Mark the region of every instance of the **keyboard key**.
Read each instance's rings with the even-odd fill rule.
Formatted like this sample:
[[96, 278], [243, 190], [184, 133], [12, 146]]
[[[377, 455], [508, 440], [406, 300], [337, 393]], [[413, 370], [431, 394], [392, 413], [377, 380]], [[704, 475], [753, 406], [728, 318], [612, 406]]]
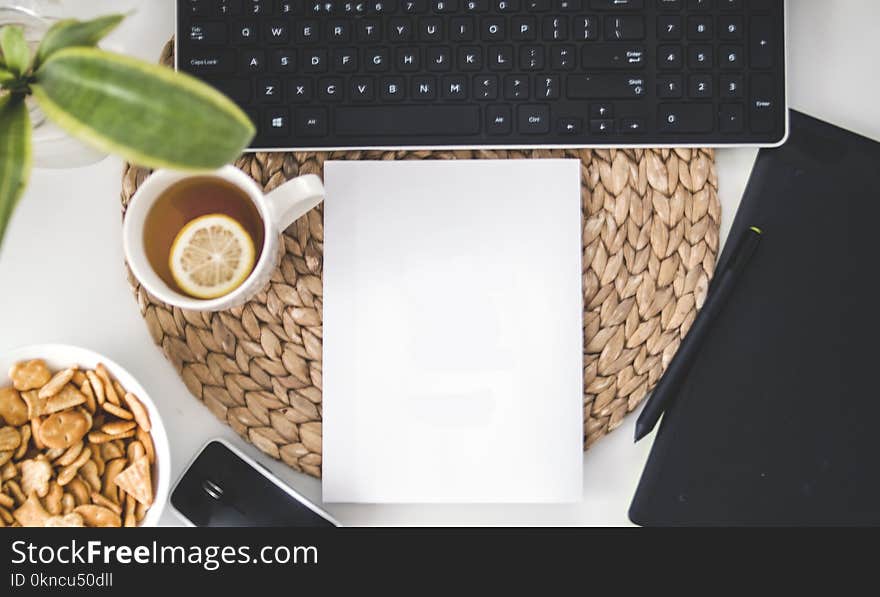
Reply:
[[575, 66], [575, 51], [574, 46], [554, 46], [551, 50], [551, 68], [555, 70], [572, 70]]
[[358, 56], [358, 50], [354, 48], [342, 48], [334, 51], [334, 68], [337, 73], [349, 73], [357, 71], [359, 63]]
[[343, 79], [336, 77], [330, 77], [328, 78], [322, 78], [318, 84], [318, 98], [323, 102], [336, 102], [344, 100]]
[[262, 129], [268, 135], [276, 137], [283, 137], [289, 135], [290, 129], [290, 121], [289, 110], [282, 108], [274, 108], [266, 111], [264, 121], [264, 125]]
[[208, 22], [204, 23], [192, 24], [189, 29], [189, 33], [188, 37], [189, 41], [195, 45], [222, 45], [227, 43], [227, 27], [226, 23], [220, 22]]
[[504, 82], [504, 98], [508, 100], [525, 100], [529, 98], [529, 80], [528, 76], [514, 75], [505, 77]]
[[510, 106], [488, 106], [486, 110], [486, 115], [487, 131], [489, 135], [506, 135], [511, 133], [512, 129], [512, 119]]
[[614, 111], [613, 104], [607, 103], [594, 103], [590, 105], [590, 119], [608, 119], [613, 117]]
[[250, 103], [253, 94], [252, 89], [252, 82], [248, 79], [225, 79], [213, 82], [213, 85], [220, 91], [237, 103], [242, 104]]
[[233, 28], [232, 42], [238, 44], [255, 44], [258, 40], [258, 34], [255, 23], [250, 22], [244, 22]]
[[437, 94], [436, 85], [436, 79], [433, 77], [418, 77], [413, 79], [411, 97], [416, 100], [428, 101], [436, 99]]
[[242, 52], [241, 59], [242, 69], [250, 73], [263, 73], [266, 67], [265, 62], [265, 52], [260, 50]]
[[441, 97], [448, 100], [462, 100], [466, 99], [468, 92], [468, 88], [467, 79], [463, 76], [456, 75], [443, 77], [441, 88]]
[[688, 66], [692, 69], [711, 69], [714, 65], [713, 50], [712, 46], [704, 45], [692, 45], [688, 47]]
[[257, 100], [263, 103], [281, 103], [283, 100], [283, 85], [281, 79], [263, 79], [258, 82], [257, 89]]
[[388, 78], [383, 78], [380, 93], [380, 98], [384, 101], [399, 101], [405, 98], [405, 82], [403, 78], [399, 77], [386, 77]]
[[700, 17], [689, 17], [687, 21], [687, 35], [688, 39], [700, 41], [711, 40], [713, 36], [712, 17]]
[[551, 100], [559, 99], [560, 95], [560, 80], [558, 76], [552, 75], [547, 75], [543, 76], [537, 76], [535, 79], [535, 91], [534, 95], [536, 99]]
[[628, 40], [640, 40], [645, 38], [645, 27], [644, 18], [640, 16], [628, 16], [622, 16], [606, 17], [605, 22], [605, 38], [609, 40], [625, 41]]
[[498, 96], [498, 77], [494, 75], [479, 75], [474, 77], [474, 90], [476, 99], [481, 100], [495, 100]]
[[550, 133], [550, 108], [546, 105], [522, 105], [518, 107], [518, 132], [529, 135]]
[[515, 17], [511, 19], [511, 25], [512, 29], [511, 36], [514, 41], [534, 41], [537, 36], [536, 32], [537, 22], [534, 17]]
[[742, 55], [743, 49], [741, 46], [723, 45], [719, 49], [720, 57], [719, 55], [720, 66], [722, 69], [731, 70], [740, 70], [743, 66], [743, 59]]
[[644, 9], [644, 0], [590, 0], [590, 6], [592, 10], [606, 11], [616, 11], [639, 10]]
[[659, 108], [659, 118], [660, 132], [665, 134], [676, 133], [707, 133], [713, 130], [715, 122], [713, 105], [704, 103], [695, 103], [691, 104], [661, 104]]
[[311, 101], [313, 93], [311, 79], [294, 78], [289, 81], [287, 97], [289, 101], [296, 103], [303, 103]]
[[358, 77], [352, 79], [350, 88], [351, 96], [354, 101], [373, 101], [375, 93], [373, 79], [368, 77]]
[[506, 39], [507, 31], [505, 18], [493, 17], [486, 17], [481, 22], [480, 30], [481, 28], [480, 38], [485, 41], [502, 41]]
[[584, 17], [576, 17], [573, 22], [573, 27], [572, 36], [575, 40], [582, 41], [590, 41], [598, 39], [598, 22], [596, 18], [597, 17], [588, 16]]
[[473, 135], [480, 132], [480, 111], [477, 105], [463, 105], [381, 106], [349, 107], [343, 106], [336, 109], [336, 134], [345, 137], [392, 137], [457, 136]]
[[598, 45], [584, 45], [582, 51], [582, 69], [638, 69], [643, 67], [645, 63], [645, 51], [643, 46], [622, 44], [602, 44]]
[[496, 71], [509, 70], [513, 69], [513, 50], [512, 46], [492, 46], [489, 51], [489, 68]]
[[662, 70], [681, 70], [683, 63], [682, 54], [682, 50], [681, 46], [660, 46], [658, 49], [658, 68]]
[[282, 73], [295, 72], [297, 64], [297, 56], [295, 50], [289, 49], [277, 50], [273, 53], [272, 61], [270, 67], [274, 73]]
[[442, 72], [451, 70], [451, 55], [449, 47], [432, 47], [427, 49], [427, 70], [432, 71]]
[[657, 84], [657, 90], [659, 98], [668, 99], [675, 99], [683, 97], [682, 80], [682, 76], [668, 76], [659, 78]]
[[581, 118], [559, 118], [557, 128], [561, 135], [578, 135], [581, 133], [583, 124]]
[[273, 22], [266, 26], [265, 31], [265, 38], [269, 44], [285, 44], [289, 42], [290, 36], [290, 32], [287, 24], [279, 22]]
[[774, 56], [775, 48], [772, 39], [772, 21], [771, 17], [765, 16], [752, 17], [750, 23], [750, 64], [752, 68], [761, 69], [771, 68], [774, 63]]
[[719, 115], [719, 128], [720, 132], [729, 134], [736, 133], [741, 133], [744, 129], [744, 107], [740, 104], [722, 104]]
[[775, 81], [771, 74], [752, 74], [750, 81], [750, 127], [753, 132], [760, 133], [773, 131], [776, 125], [776, 116]]
[[570, 99], [636, 99], [646, 95], [645, 79], [638, 75], [622, 74], [601, 74], [567, 75], [567, 94]]
[[682, 24], [680, 16], [658, 16], [657, 26], [658, 36], [661, 40], [678, 40], [682, 38]]
[[295, 119], [294, 128], [296, 136], [307, 137], [318, 137], [327, 135], [328, 131], [327, 112], [326, 108], [298, 108], [295, 112]]
[[720, 94], [722, 98], [733, 99], [738, 99], [743, 97], [743, 92], [742, 88], [743, 82], [743, 77], [740, 75], [722, 75], [720, 79]]
[[721, 40], [728, 41], [733, 41], [742, 39], [742, 34], [743, 20], [741, 16], [723, 16], [719, 18], [719, 36]]
[[696, 99], [707, 99], [713, 97], [713, 83], [711, 75], [691, 75], [689, 79], [689, 97]]
[[635, 118], [626, 118], [621, 120], [619, 129], [622, 134], [638, 134], [643, 132], [645, 128], [644, 120]]
[[543, 46], [522, 46], [520, 53], [520, 69], [527, 71], [533, 71], [542, 70], [544, 67], [544, 50]]
[[614, 130], [614, 121], [610, 119], [590, 119], [590, 132], [593, 134], [602, 135], [611, 134]]
[[194, 74], [203, 74], [207, 75], [224, 74], [233, 74], [236, 68], [235, 61], [235, 53], [231, 50], [218, 50], [214, 51], [204, 51], [192, 52], [188, 58], [182, 60], [180, 65], [182, 69]]

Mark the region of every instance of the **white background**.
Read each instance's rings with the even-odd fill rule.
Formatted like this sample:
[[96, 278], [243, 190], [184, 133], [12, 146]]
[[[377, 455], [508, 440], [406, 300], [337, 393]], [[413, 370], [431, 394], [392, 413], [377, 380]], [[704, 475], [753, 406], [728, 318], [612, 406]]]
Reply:
[[[122, 265], [119, 191], [121, 162], [113, 157], [91, 167], [66, 171], [37, 170], [12, 223], [0, 260], [0, 351], [27, 344], [62, 341], [91, 348], [119, 362], [141, 381], [162, 410], [171, 440], [174, 479], [206, 439], [221, 436], [231, 439], [308, 497], [320, 502], [320, 482], [291, 471], [247, 445], [190, 396], [148, 334], [126, 282]], [[791, 107], [880, 140], [880, 83], [875, 50], [880, 20], [880, 4], [874, 0], [789, 0], [789, 84]], [[651, 437], [636, 446], [631, 443], [635, 416], [628, 417], [622, 427], [597, 443], [584, 457], [583, 502], [565, 506], [332, 506], [328, 508], [344, 525], [389, 524], [467, 524], [612, 525], [629, 524], [626, 512], [650, 447]], [[173, 0], [68, 0], [67, 5], [87, 6], [91, 15], [98, 5], [136, 7], [136, 12], [110, 40], [111, 45], [152, 61], [173, 31]], [[716, 153], [723, 211], [722, 239], [726, 236], [757, 151], [748, 149], [724, 149]], [[177, 523], [170, 510], [163, 519], [167, 524]]]

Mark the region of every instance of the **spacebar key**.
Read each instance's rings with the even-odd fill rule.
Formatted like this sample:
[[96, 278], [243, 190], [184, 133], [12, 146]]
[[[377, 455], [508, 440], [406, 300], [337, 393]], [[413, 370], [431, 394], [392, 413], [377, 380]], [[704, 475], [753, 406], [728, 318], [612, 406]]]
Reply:
[[394, 136], [457, 136], [478, 134], [480, 130], [479, 106], [385, 106], [341, 107], [336, 109], [335, 133], [340, 136], [358, 136], [371, 137]]

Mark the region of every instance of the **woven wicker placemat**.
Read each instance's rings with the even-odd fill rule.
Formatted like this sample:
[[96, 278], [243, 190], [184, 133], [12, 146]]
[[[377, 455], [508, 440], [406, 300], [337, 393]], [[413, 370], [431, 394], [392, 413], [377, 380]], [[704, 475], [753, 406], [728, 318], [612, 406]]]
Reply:
[[[261, 153], [245, 155], [235, 163], [268, 191], [299, 174], [322, 174], [324, 160], [363, 159], [386, 160], [427, 159], [576, 158], [582, 161], [584, 329], [584, 448], [618, 426], [654, 386], [691, 325], [704, 298], [714, 267], [719, 241], [720, 208], [713, 150], [609, 150], [583, 150], [394, 152], [356, 151], [325, 153]], [[179, 372], [189, 391], [247, 441], [294, 468], [315, 476], [321, 475], [322, 423], [322, 286], [323, 220], [320, 206], [298, 221], [284, 235], [285, 254], [269, 285], [248, 304], [219, 314], [191, 312], [169, 307], [146, 293], [129, 271], [128, 277], [152, 337]], [[127, 165], [123, 178], [123, 209], [150, 171]], [[171, 44], [163, 52], [163, 63], [172, 64]]]

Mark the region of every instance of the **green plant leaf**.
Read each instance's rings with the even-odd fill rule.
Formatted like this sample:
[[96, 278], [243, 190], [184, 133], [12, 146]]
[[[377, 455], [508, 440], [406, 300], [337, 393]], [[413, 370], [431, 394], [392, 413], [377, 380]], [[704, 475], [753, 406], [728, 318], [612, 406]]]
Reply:
[[62, 49], [69, 47], [92, 47], [117, 27], [125, 17], [125, 15], [110, 15], [87, 21], [80, 21], [73, 19], [63, 20], [54, 24], [45, 35], [38, 49], [34, 67], [38, 68], [49, 56]]
[[0, 66], [0, 87], [5, 83], [18, 79], [14, 74], [7, 70], [2, 66]]
[[254, 126], [238, 106], [218, 91], [188, 75], [133, 59], [92, 48], [67, 48], [52, 55], [37, 71], [30, 87], [45, 115], [72, 135], [104, 151], [117, 154], [141, 166], [201, 170], [214, 169], [236, 159], [254, 136]]
[[7, 70], [19, 76], [27, 72], [31, 61], [30, 49], [26, 41], [21, 27], [13, 26], [5, 26], [0, 31], [0, 50], [2, 50]]
[[0, 246], [2, 244], [6, 229], [13, 212], [26, 186], [30, 173], [32, 160], [31, 135], [31, 125], [27, 108], [23, 95], [13, 94], [0, 98]]

